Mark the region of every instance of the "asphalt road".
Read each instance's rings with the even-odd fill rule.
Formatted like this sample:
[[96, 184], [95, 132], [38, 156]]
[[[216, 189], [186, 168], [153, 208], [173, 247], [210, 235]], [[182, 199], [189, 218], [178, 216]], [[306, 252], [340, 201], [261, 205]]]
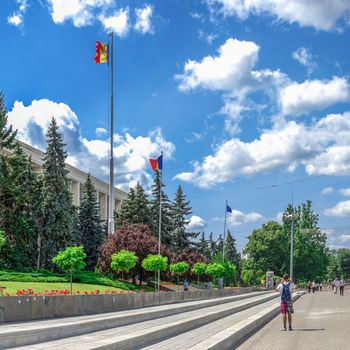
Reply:
[[281, 315], [277, 317], [251, 337], [247, 341], [237, 348], [239, 350], [275, 350], [304, 349], [308, 350], [339, 349], [350, 349], [350, 291], [345, 290], [345, 296], [334, 295], [329, 288], [323, 291], [305, 295], [295, 303], [294, 307], [293, 324], [294, 331], [290, 332], [281, 331], [282, 325]]

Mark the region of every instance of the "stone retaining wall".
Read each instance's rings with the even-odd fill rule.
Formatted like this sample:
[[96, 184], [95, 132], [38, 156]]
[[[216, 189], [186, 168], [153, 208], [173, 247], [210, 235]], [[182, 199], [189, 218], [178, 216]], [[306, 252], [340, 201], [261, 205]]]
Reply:
[[145, 293], [125, 294], [80, 295], [68, 296], [44, 296], [36, 297], [22, 296], [0, 297], [0, 323], [26, 321], [50, 318], [77, 316], [92, 314], [103, 313], [136, 308], [189, 301], [246, 293], [258, 290], [251, 288], [228, 288], [220, 290], [207, 290], [180, 292], [162, 292], [158, 293], [150, 292]]

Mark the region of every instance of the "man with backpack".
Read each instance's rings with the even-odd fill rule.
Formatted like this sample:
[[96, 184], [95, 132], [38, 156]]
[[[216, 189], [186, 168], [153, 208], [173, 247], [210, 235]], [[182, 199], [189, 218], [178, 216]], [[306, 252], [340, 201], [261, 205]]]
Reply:
[[288, 275], [284, 273], [283, 277], [283, 281], [278, 285], [276, 291], [280, 292], [281, 298], [281, 311], [283, 323], [283, 331], [287, 331], [287, 313], [288, 315], [289, 332], [293, 330], [292, 325], [292, 313], [294, 313], [293, 306], [292, 298], [292, 294], [293, 290], [295, 287], [294, 283], [290, 280]]

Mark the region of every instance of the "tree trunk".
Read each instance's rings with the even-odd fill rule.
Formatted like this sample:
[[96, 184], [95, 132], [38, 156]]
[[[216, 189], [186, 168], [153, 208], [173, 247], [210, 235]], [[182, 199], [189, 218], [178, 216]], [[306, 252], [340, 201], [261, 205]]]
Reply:
[[157, 271], [155, 271], [155, 276], [154, 281], [155, 291], [155, 293], [157, 289], [155, 288], [157, 288], [156, 275]]
[[180, 291], [179, 280], [179, 275], [177, 275], [177, 281], [178, 287], [178, 291]]
[[37, 270], [39, 270], [41, 266], [41, 236], [39, 232], [38, 231], [37, 244]]
[[72, 269], [70, 272], [70, 294], [72, 295], [73, 294], [72, 291]]
[[197, 286], [199, 286], [199, 275], [197, 275]]

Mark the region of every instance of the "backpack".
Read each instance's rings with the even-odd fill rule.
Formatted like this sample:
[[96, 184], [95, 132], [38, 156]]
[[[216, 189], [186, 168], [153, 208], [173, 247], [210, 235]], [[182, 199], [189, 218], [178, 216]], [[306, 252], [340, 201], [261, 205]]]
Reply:
[[287, 303], [291, 301], [291, 295], [289, 285], [290, 287], [290, 283], [285, 283], [287, 284], [282, 284], [282, 287], [281, 300], [283, 303]]

